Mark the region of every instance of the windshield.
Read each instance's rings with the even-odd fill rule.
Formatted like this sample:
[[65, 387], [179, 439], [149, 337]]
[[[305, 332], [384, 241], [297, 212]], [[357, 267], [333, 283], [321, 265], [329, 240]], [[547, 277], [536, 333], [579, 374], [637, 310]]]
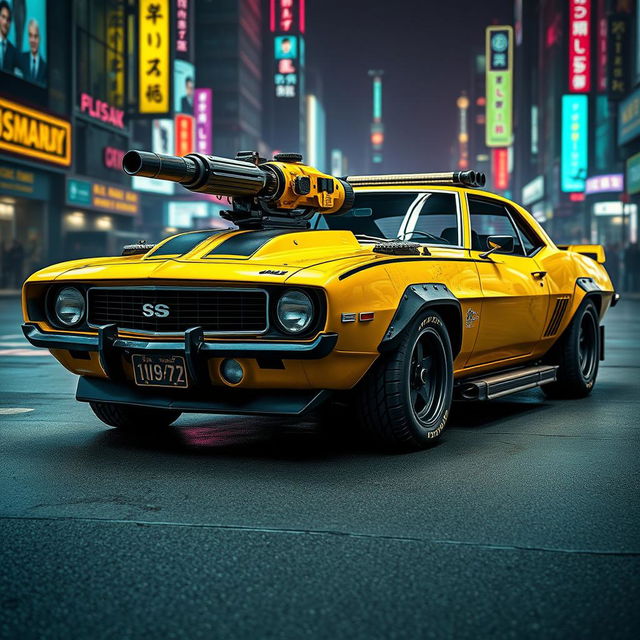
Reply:
[[313, 229], [349, 230], [358, 236], [367, 236], [371, 238], [400, 239], [429, 244], [442, 244], [460, 246], [456, 194], [443, 192], [361, 192], [356, 194], [353, 208], [342, 215], [315, 215]]

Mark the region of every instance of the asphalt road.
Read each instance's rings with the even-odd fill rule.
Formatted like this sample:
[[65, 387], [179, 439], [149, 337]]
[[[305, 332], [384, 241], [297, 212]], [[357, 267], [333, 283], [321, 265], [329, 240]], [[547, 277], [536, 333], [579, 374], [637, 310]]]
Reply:
[[408, 455], [383, 456], [356, 443], [326, 435], [313, 420], [283, 423], [272, 419], [184, 416], [166, 436], [130, 437], [104, 427], [84, 404], [74, 402], [75, 378], [43, 352], [32, 350], [20, 335], [18, 301], [0, 299], [0, 637], [5, 638], [495, 638], [638, 638], [640, 631], [640, 500], [638, 496], [640, 425], [640, 301], [623, 301], [607, 318], [607, 358], [591, 398], [572, 402], [548, 401], [536, 390], [484, 405], [457, 405], [445, 435], [433, 449]]

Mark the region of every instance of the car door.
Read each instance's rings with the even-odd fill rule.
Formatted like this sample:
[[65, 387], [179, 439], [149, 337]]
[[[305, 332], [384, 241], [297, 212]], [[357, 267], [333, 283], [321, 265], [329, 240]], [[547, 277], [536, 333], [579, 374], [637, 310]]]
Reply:
[[[477, 340], [466, 367], [479, 365], [526, 356], [531, 353], [543, 334], [549, 301], [548, 289], [543, 273], [534, 256], [536, 248], [533, 242], [521, 234], [514, 222], [513, 214], [503, 202], [486, 197], [468, 195], [467, 201], [471, 232], [471, 256], [475, 259], [480, 279], [483, 301]], [[493, 235], [508, 235], [514, 238], [513, 252], [509, 253], [497, 250], [485, 257], [481, 255], [490, 248], [486, 240]]]

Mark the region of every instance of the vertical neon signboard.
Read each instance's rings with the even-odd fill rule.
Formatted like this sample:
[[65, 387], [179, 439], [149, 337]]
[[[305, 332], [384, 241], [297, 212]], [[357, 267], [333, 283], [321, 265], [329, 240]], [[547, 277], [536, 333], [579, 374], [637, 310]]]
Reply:
[[509, 26], [493, 26], [486, 29], [486, 117], [485, 142], [487, 147], [505, 147], [510, 145], [512, 141], [512, 104], [513, 44], [513, 29]]
[[492, 148], [492, 162], [493, 184], [494, 188], [498, 190], [506, 190], [509, 186], [509, 152], [508, 148]]
[[209, 156], [212, 152], [212, 90], [208, 88], [195, 89], [195, 119], [196, 151]]
[[561, 162], [561, 191], [566, 192], [584, 192], [588, 161], [588, 99], [586, 95], [562, 95], [562, 139]]
[[591, 0], [570, 0], [569, 13], [569, 93], [588, 93], [591, 89]]
[[169, 0], [140, 0], [138, 14], [138, 89], [139, 111], [143, 114], [157, 114], [170, 112], [170, 99], [170, 13]]

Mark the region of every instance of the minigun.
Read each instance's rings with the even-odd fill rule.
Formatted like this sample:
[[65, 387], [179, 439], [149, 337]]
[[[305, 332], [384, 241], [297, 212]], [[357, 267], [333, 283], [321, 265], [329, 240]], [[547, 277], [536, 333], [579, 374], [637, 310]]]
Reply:
[[130, 175], [176, 182], [191, 191], [232, 198], [232, 210], [220, 214], [241, 228], [286, 227], [308, 228], [312, 214], [339, 214], [351, 209], [354, 199], [354, 193], [350, 184], [344, 180], [328, 175], [302, 163], [302, 155], [293, 153], [277, 153], [272, 161], [267, 161], [254, 151], [239, 152], [235, 159], [192, 153], [182, 157], [137, 150], [130, 150], [123, 157], [123, 170]]

